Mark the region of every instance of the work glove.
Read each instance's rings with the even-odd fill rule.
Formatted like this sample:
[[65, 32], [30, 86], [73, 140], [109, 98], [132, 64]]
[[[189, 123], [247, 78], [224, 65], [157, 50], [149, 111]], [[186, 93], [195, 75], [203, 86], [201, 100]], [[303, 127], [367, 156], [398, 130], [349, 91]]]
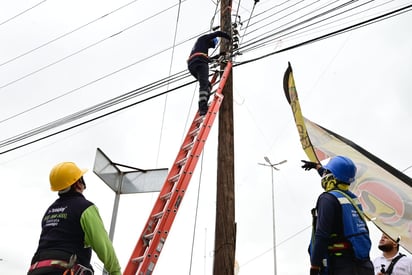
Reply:
[[320, 275], [321, 273], [320, 274], [320, 269], [319, 268], [315, 268], [311, 267], [310, 270], [310, 275]]
[[318, 164], [318, 163], [302, 160], [301, 160], [304, 164], [300, 167], [302, 168], [306, 171], [308, 171], [313, 168], [315, 168], [316, 170], [316, 168]]

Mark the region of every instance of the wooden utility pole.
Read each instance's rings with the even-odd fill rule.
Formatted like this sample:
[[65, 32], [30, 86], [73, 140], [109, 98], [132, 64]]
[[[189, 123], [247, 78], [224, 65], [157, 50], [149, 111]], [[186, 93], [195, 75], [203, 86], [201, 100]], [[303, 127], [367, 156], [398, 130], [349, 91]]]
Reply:
[[[217, 176], [217, 189], [215, 235], [215, 247], [213, 275], [234, 275], [235, 254], [236, 238], [234, 176], [234, 135], [233, 112], [233, 79], [232, 71], [227, 79], [223, 92], [224, 98], [219, 114], [218, 153]], [[232, 26], [231, 19], [232, 0], [221, 0], [221, 30], [230, 34]], [[221, 52], [229, 52], [231, 48], [231, 42], [221, 39]]]

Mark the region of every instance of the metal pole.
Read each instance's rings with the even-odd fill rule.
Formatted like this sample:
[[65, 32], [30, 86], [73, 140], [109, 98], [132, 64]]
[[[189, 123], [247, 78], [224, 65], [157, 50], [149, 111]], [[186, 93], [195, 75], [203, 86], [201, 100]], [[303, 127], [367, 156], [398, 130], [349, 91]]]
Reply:
[[273, 245], [274, 263], [274, 275], [278, 274], [277, 273], [277, 263], [276, 258], [277, 260], [276, 253], [276, 240], [275, 221], [275, 208], [274, 189], [274, 172], [273, 174], [274, 169], [271, 169], [271, 174], [272, 192], [272, 210], [273, 218], [272, 216], [273, 232]]
[[274, 175], [273, 171], [275, 170], [279, 170], [276, 166], [284, 163], [288, 160], [284, 160], [278, 163], [274, 164], [271, 163], [268, 157], [264, 156], [265, 161], [269, 164], [259, 163], [257, 164], [261, 165], [271, 167], [271, 175], [272, 195], [272, 222], [273, 234], [272, 232], [273, 238], [273, 244], [274, 264], [274, 275], [277, 275], [277, 266], [276, 247], [276, 236], [275, 217], [275, 205], [274, 186]]
[[[119, 182], [118, 186], [120, 187], [115, 194], [114, 206], [113, 207], [111, 223], [109, 233], [109, 238], [111, 242], [113, 242], [114, 234], [116, 223], [118, 210], [120, 197], [121, 193], [121, 186], [123, 178], [123, 173], [121, 173], [121, 176], [117, 179]], [[108, 274], [104, 268], [104, 265], [103, 268], [102, 275], [108, 275]]]
[[120, 195], [120, 191], [118, 192], [116, 192], [115, 197], [114, 204], [113, 208], [112, 215], [111, 223], [109, 233], [109, 239], [113, 242], [115, 228], [117, 217], [119, 203]]

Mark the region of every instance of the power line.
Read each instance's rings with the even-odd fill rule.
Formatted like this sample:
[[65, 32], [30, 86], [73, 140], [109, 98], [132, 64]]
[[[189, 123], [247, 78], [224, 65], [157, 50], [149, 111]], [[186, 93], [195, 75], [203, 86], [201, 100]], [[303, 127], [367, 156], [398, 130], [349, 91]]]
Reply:
[[[39, 6], [48, 0], [44, 0], [42, 1], [41, 1], [33, 6], [19, 13], [4, 21], [0, 23], [0, 27], [1, 26], [11, 21], [33, 9]], [[0, 65], [1, 67], [1, 63]]]
[[61, 62], [79, 54], [102, 43], [135, 27], [141, 24], [146, 21], [155, 17], [173, 8], [179, 4], [175, 4], [157, 13], [150, 16], [131, 25], [107, 37], [97, 41], [70, 54], [57, 60], [37, 69], [18, 78], [8, 82], [0, 86], [0, 90], [27, 78], [57, 64], [61, 63]]
[[[16, 60], [27, 55], [36, 51], [61, 39], [82, 29], [118, 11], [130, 5], [135, 2], [139, 1], [138, 0], [134, 0], [130, 2], [97, 18], [72, 30], [61, 35], [32, 49], [14, 57], [2, 63], [0, 63], [0, 67]], [[45, 2], [47, 0], [45, 0], [41, 2]]]
[[[107, 116], [111, 115], [129, 108], [139, 104], [155, 98], [170, 92], [175, 91], [181, 88], [190, 85], [196, 81], [191, 81], [174, 88], [154, 95], [144, 99], [111, 111], [80, 123], [70, 126], [66, 128], [47, 135], [25, 143], [0, 152], [0, 155], [16, 150], [40, 141], [54, 136], [89, 123]], [[25, 133], [14, 137], [0, 143], [0, 148], [5, 146], [10, 145], [46, 131], [50, 130], [56, 127], [60, 126], [74, 120], [76, 118], [72, 115], [58, 120], [52, 123], [50, 123], [41, 127], [37, 128], [35, 132], [31, 131]], [[82, 111], [77, 114], [83, 113]], [[84, 112], [88, 112], [87, 110]]]
[[[169, 68], [169, 77], [171, 74], [174, 56], [174, 51], [176, 46], [176, 42], [178, 26], [179, 22], [181, 6], [181, 1], [179, 0], [179, 4], [176, 21], [173, 42], [171, 58]], [[167, 104], [167, 93], [165, 97], [163, 112], [162, 117], [162, 118], [159, 141], [157, 155], [156, 160], [156, 164], [157, 166], [158, 162], [160, 152], [160, 148], [163, 134], [164, 122], [166, 112], [165, 112]], [[167, 90], [169, 87], [169, 83], [167, 86]]]
[[[298, 26], [310, 21], [314, 18], [320, 17], [319, 14], [312, 17], [312, 19], [306, 19], [302, 22], [299, 22], [289, 27], [287, 27], [277, 32], [267, 35], [262, 38], [261, 35], [250, 40], [247, 44], [243, 46], [239, 49], [243, 53], [249, 51], [254, 50], [261, 47], [266, 46], [275, 41], [283, 36], [283, 40], [288, 34], [290, 39], [295, 31], [296, 32], [299, 30], [303, 30], [307, 27], [301, 27], [303, 28], [293, 31], [288, 32], [290, 33], [284, 33], [288, 30], [292, 30]], [[128, 65], [115, 71], [90, 82], [82, 86], [50, 100], [48, 100], [36, 106], [30, 108], [19, 113], [6, 118], [0, 121], [0, 123], [11, 119], [33, 110], [50, 103], [55, 100], [87, 86], [90, 84], [95, 83], [105, 78], [117, 73], [121, 71], [137, 64], [146, 59], [144, 59]], [[56, 61], [39, 69], [24, 76], [0, 87], [3, 88], [14, 83], [19, 81], [40, 71], [58, 63], [75, 55], [100, 43], [114, 36], [113, 35], [105, 39], [99, 41], [70, 55]], [[175, 6], [174, 5], [142, 21], [147, 20]], [[115, 34], [116, 35], [132, 27], [133, 25]], [[131, 2], [117, 9], [117, 10], [128, 5], [134, 2]], [[277, 7], [282, 5], [287, 2], [283, 2], [282, 4], [276, 5], [273, 7]], [[339, 6], [344, 6], [350, 4], [347, 2]], [[165, 52], [161, 51], [151, 56], [154, 56], [163, 52]], [[313, 11], [306, 13], [312, 15]], [[272, 32], [274, 30], [264, 33], [265, 34]], [[287, 8], [294, 6], [295, 5], [291, 5]], [[285, 17], [291, 14], [291, 13], [285, 16]], [[325, 8], [327, 5], [322, 7]], [[329, 12], [324, 12], [325, 14]], [[302, 8], [297, 9], [301, 10]], [[333, 9], [337, 9], [336, 7]], [[133, 24], [135, 25], [139, 23]], [[297, 10], [293, 11], [296, 12]], [[311, 24], [314, 25], [315, 23]]]
[[[284, 240], [277, 244], [276, 247], [277, 247], [289, 241], [305, 231], [311, 227], [311, 225], [308, 226], [298, 231]], [[272, 250], [273, 249], [277, 249], [274, 247], [271, 248], [266, 250], [258, 255], [255, 256], [247, 261], [241, 265], [241, 267], [246, 265], [252, 262], [261, 257]]]
[[[266, 46], [272, 42], [280, 40], [284, 41], [285, 39], [293, 37], [293, 34], [301, 31], [301, 35], [307, 33], [307, 28], [311, 26], [315, 25], [315, 29], [320, 27], [315, 24], [317, 24], [332, 18], [337, 15], [332, 15], [326, 18], [320, 19], [317, 21], [310, 23], [310, 22], [323, 16], [338, 10], [339, 9], [346, 6], [348, 4], [343, 4], [339, 7], [333, 7], [329, 10], [313, 16], [307, 19], [305, 19], [290, 26], [286, 26], [290, 24], [289, 23], [282, 25], [286, 28], [266, 36], [258, 40], [262, 42], [253, 47], [254, 50], [260, 47]], [[299, 18], [303, 18], [307, 15], [313, 14], [310, 12]], [[342, 12], [347, 12], [346, 10]], [[326, 6], [321, 7], [325, 8]], [[255, 42], [251, 44], [255, 44]], [[329, 24], [331, 23], [326, 23]]]
[[[52, 129], [94, 113], [105, 109], [135, 97], [157, 89], [170, 83], [171, 79], [168, 77], [132, 91], [113, 99], [66, 117], [24, 133], [0, 142], [0, 148], [11, 145], [36, 135]], [[397, 15], [405, 13], [411, 10], [412, 5], [409, 5], [387, 13], [361, 22], [321, 36], [308, 40], [256, 58], [236, 64], [235, 66], [238, 66], [257, 61], [275, 54], [283, 52], [328, 38], [359, 28], [366, 26], [370, 24], [384, 20]], [[79, 126], [92, 121], [135, 105], [153, 98], [167, 93], [195, 82], [195, 80], [173, 89], [160, 93], [138, 102], [126, 106], [89, 120], [70, 127], [60, 131], [21, 145], [2, 152], [0, 154], [3, 154], [17, 149], [43, 139]], [[183, 71], [173, 76], [173, 81], [180, 81], [189, 76], [187, 72]]]
[[[335, 31], [330, 32], [325, 35], [318, 36], [314, 38], [309, 39], [299, 43], [296, 43], [288, 47], [286, 47], [280, 50], [281, 51], [289, 50], [289, 49], [310, 43], [310, 41], [318, 41], [321, 37], [328, 38], [337, 34], [348, 31], [380, 21], [388, 18], [399, 13], [407, 12], [410, 8], [410, 5], [408, 5], [374, 17], [367, 19], [356, 24], [353, 24], [347, 27], [342, 28]], [[276, 41], [281, 38], [284, 43], [286, 38], [290, 38], [292, 34], [295, 35], [296, 27], [302, 25], [303, 22], [299, 22], [294, 25], [286, 28], [277, 32], [264, 36], [255, 41], [249, 42], [245, 45], [242, 46], [238, 49], [243, 53], [249, 51], [254, 50], [260, 47], [265, 46]], [[313, 25], [313, 23], [297, 29], [305, 32], [307, 27]], [[311, 18], [314, 19], [318, 17], [316, 15]], [[322, 22], [324, 20], [321, 20], [316, 23]], [[309, 22], [306, 18], [304, 21]], [[288, 33], [284, 32], [288, 29]], [[305, 34], [302, 31], [301, 34]]]
[[[73, 93], [81, 89], [96, 83], [102, 80], [112, 76], [118, 73], [136, 65], [140, 63], [150, 59], [167, 51], [173, 48], [169, 47], [167, 48], [159, 51], [151, 55], [138, 60], [131, 63], [116, 70], [111, 72], [91, 81], [84, 84], [78, 87], [53, 98], [42, 103], [25, 110], [21, 112], [8, 117], [4, 119], [0, 120], [0, 123], [2, 123], [22, 115], [52, 102], [63, 97]], [[189, 40], [193, 39], [193, 37], [177, 44], [178, 45], [185, 43]]]
[[[254, 45], [254, 49], [258, 48], [258, 42], [261, 42], [261, 45], [266, 44], [268, 39], [275, 37], [274, 39], [279, 39], [280, 37], [284, 37], [286, 32], [289, 31], [295, 30], [297, 27], [304, 26], [310, 22], [314, 21], [314, 20], [345, 7], [349, 4], [348, 2], [341, 4], [338, 6], [330, 6], [340, 1], [334, 1], [334, 2], [324, 5], [317, 7], [313, 10], [308, 11], [304, 14], [293, 20], [287, 22], [274, 29], [265, 32], [249, 40], [248, 44], [240, 48], [246, 48], [250, 45]], [[295, 10], [289, 11], [288, 13], [277, 19], [262, 26], [265, 27], [281, 20], [289, 17], [299, 11], [299, 12], [307, 9], [311, 7], [314, 3], [304, 4], [306, 5]], [[291, 6], [290, 6], [278, 12], [287, 11]], [[253, 31], [252, 31], [247, 34], [248, 35], [260, 29], [259, 27]], [[330, 7], [327, 11], [321, 11], [324, 9]], [[309, 19], [305, 17], [310, 16]], [[302, 27], [303, 30], [306, 27]]]

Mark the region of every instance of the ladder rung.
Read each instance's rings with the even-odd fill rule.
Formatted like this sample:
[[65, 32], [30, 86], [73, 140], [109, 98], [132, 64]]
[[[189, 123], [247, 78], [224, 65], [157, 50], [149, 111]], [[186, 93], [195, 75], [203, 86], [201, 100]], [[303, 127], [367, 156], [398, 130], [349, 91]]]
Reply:
[[152, 216], [153, 219], [158, 219], [162, 217], [164, 213], [164, 211], [157, 213], [153, 215]]
[[200, 129], [199, 128], [195, 128], [195, 129], [191, 131], [188, 135], [191, 137], [193, 137], [197, 135], [199, 133]]
[[195, 118], [194, 122], [197, 123], [201, 123], [203, 121], [204, 117], [205, 116], [200, 116], [196, 118]]
[[182, 148], [184, 151], [188, 151], [192, 149], [194, 145], [195, 142], [192, 142], [188, 144], [182, 147]]
[[141, 257], [133, 258], [131, 261], [134, 263], [139, 263], [143, 261], [144, 260], [144, 256], [139, 256]]
[[153, 239], [155, 233], [153, 231], [152, 233], [144, 235], [144, 237], [145, 241], [149, 241], [149, 240]]
[[182, 167], [186, 162], [188, 158], [186, 158], [188, 157], [184, 158], [176, 162], [176, 164], [178, 167]]
[[172, 193], [173, 192], [168, 192], [170, 193], [167, 193], [161, 196], [160, 199], [165, 200], [167, 200], [171, 197]]
[[172, 183], [173, 183], [177, 182], [180, 177], [180, 174], [176, 174], [176, 175], [170, 178], [169, 179], [168, 181]]

